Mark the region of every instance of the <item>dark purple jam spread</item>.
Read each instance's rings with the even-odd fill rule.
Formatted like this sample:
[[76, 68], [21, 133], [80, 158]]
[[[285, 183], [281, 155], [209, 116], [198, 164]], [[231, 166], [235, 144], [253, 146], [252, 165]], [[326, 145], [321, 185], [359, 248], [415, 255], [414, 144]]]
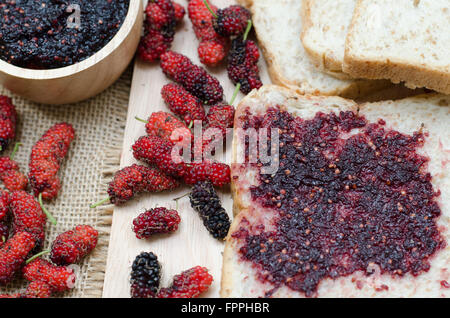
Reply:
[[262, 206], [276, 211], [275, 230], [251, 234], [243, 223], [240, 230], [234, 233], [234, 237], [242, 241], [241, 257], [257, 266], [260, 280], [272, 283], [275, 289], [284, 284], [293, 290], [302, 292], [307, 296], [314, 296], [321, 280], [349, 275], [357, 271], [362, 271], [367, 275], [372, 274], [374, 264], [379, 266], [382, 273], [388, 273], [399, 277], [409, 273], [415, 276], [430, 269], [429, 258], [446, 245], [435, 222], [441, 212], [436, 200], [440, 193], [433, 190], [430, 174], [426, 171], [428, 159], [415, 151], [423, 145], [425, 136], [419, 131], [410, 136], [386, 128], [383, 120], [370, 124], [364, 117], [351, 112], [342, 112], [338, 115], [319, 113], [311, 120], [303, 120], [277, 108], [272, 108], [263, 116], [243, 116], [244, 127], [279, 129], [280, 135], [280, 167], [274, 175], [259, 174], [260, 185], [251, 188], [252, 199]]
[[117, 32], [125, 19], [128, 10], [129, 0], [3, 0], [0, 4], [0, 59], [21, 67], [36, 69], [49, 69], [72, 65], [89, 57], [105, 46]]

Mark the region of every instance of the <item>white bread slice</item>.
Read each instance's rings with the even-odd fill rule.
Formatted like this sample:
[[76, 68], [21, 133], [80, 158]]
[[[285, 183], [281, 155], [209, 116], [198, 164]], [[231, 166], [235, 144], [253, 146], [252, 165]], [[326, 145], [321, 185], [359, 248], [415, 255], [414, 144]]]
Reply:
[[303, 10], [304, 23], [301, 37], [304, 48], [316, 65], [330, 74], [339, 78], [350, 77], [342, 71], [347, 33], [349, 27], [353, 16], [356, 0], [342, 0], [338, 1], [332, 0], [305, 0]]
[[[356, 111], [359, 107], [359, 113], [365, 115], [370, 122], [375, 122], [382, 117], [386, 122], [386, 129], [391, 128], [405, 134], [411, 134], [416, 131], [423, 125], [424, 132], [428, 133], [424, 146], [417, 151], [429, 157], [428, 171], [432, 176], [432, 184], [435, 190], [441, 190], [438, 202], [442, 213], [437, 222], [447, 243], [446, 247], [438, 252], [430, 260], [430, 270], [415, 277], [409, 273], [400, 278], [378, 273], [367, 276], [361, 272], [356, 272], [348, 276], [324, 280], [319, 284], [317, 297], [450, 297], [450, 289], [441, 287], [441, 281], [450, 282], [450, 172], [448, 168], [450, 164], [450, 133], [447, 127], [450, 120], [450, 96], [434, 94], [417, 96], [395, 101], [386, 101], [359, 105], [351, 101], [336, 97], [301, 96], [290, 90], [276, 86], [266, 86], [252, 92], [242, 100], [236, 112], [234, 140], [233, 144], [232, 185], [235, 217], [226, 241], [224, 255], [221, 288], [221, 297], [264, 297], [266, 292], [271, 291], [274, 286], [256, 279], [257, 272], [251, 262], [241, 260], [239, 252], [242, 242], [232, 235], [240, 229], [241, 222], [245, 217], [249, 222], [247, 229], [258, 231], [257, 224], [263, 224], [270, 229], [273, 211], [262, 207], [252, 200], [249, 191], [250, 187], [259, 184], [254, 172], [250, 166], [237, 163], [238, 154], [244, 149], [237, 135], [237, 128], [243, 127], [239, 117], [248, 111], [252, 114], [263, 114], [268, 107], [280, 105], [296, 116], [306, 119], [312, 119], [318, 111], [326, 112], [336, 112], [348, 110]], [[271, 297], [304, 297], [303, 293], [296, 292], [283, 285], [273, 293]], [[384, 285], [389, 286], [388, 290], [376, 290]]]
[[393, 83], [405, 82], [409, 88], [424, 87], [446, 94], [450, 94], [450, 4], [448, 0], [358, 0], [347, 38], [343, 70], [352, 76], [373, 79], [390, 79]]
[[252, 13], [252, 18], [260, 46], [264, 54], [269, 69], [269, 73], [273, 83], [294, 89], [301, 94], [309, 94], [336, 95], [354, 98], [390, 85], [386, 81], [341, 80], [320, 71], [310, 60], [303, 47], [300, 37], [302, 26], [302, 0], [238, 0], [241, 4], [246, 5]]

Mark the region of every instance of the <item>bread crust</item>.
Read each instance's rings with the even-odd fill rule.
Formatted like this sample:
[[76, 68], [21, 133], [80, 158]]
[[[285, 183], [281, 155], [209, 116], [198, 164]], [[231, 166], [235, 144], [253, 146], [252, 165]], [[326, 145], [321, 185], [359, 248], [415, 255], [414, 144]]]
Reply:
[[342, 71], [343, 67], [343, 62], [335, 58], [333, 54], [326, 54], [331, 52], [326, 52], [322, 54], [311, 47], [306, 39], [307, 34], [308, 34], [313, 26], [312, 14], [311, 9], [312, 11], [313, 0], [304, 0], [302, 7], [302, 15], [303, 27], [301, 35], [301, 40], [306, 51], [309, 56], [319, 69], [328, 74], [339, 79], [346, 80], [353, 79], [353, 77], [347, 74]]
[[358, 0], [351, 25], [347, 36], [345, 53], [344, 58], [343, 71], [354, 77], [370, 79], [387, 79], [395, 83], [399, 83], [404, 82], [407, 87], [412, 89], [425, 87], [445, 94], [450, 94], [450, 73], [437, 69], [429, 68], [425, 65], [420, 65], [411, 63], [403, 59], [385, 59], [381, 58], [367, 59], [362, 58], [352, 53], [355, 34], [357, 27], [357, 22], [361, 15], [361, 9], [363, 0]]
[[[306, 94], [333, 96], [340, 96], [345, 98], [354, 99], [385, 88], [391, 85], [389, 81], [372, 81], [356, 79], [351, 81], [348, 85], [343, 84], [341, 88], [325, 90], [306, 91], [301, 88], [301, 84], [288, 79], [284, 76], [280, 66], [279, 66], [273, 53], [267, 49], [268, 43], [266, 43], [261, 35], [257, 25], [255, 25], [255, 29], [259, 45], [267, 63], [269, 76], [274, 84], [290, 89], [301, 95]], [[255, 0], [237, 0], [240, 4], [246, 7], [254, 14], [253, 6]]]

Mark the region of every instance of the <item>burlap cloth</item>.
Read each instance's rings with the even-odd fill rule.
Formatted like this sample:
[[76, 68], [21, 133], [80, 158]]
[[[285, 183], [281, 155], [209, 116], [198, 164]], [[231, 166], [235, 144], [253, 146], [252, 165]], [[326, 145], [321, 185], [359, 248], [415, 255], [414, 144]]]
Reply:
[[[56, 217], [58, 222], [56, 226], [47, 221], [46, 230], [46, 241], [45, 248], [48, 248], [57, 235], [80, 224], [87, 224], [96, 228], [99, 232], [99, 241], [95, 250], [80, 264], [75, 288], [59, 296], [74, 297], [101, 297], [102, 292], [112, 214], [111, 206], [101, 209], [90, 209], [89, 205], [106, 196], [105, 190], [113, 172], [118, 169], [120, 162], [120, 154], [125, 126], [131, 79], [131, 68], [129, 68], [114, 85], [100, 95], [78, 104], [59, 106], [39, 105], [14, 95], [0, 86], [0, 94], [11, 96], [16, 107], [19, 119], [16, 141], [23, 143], [15, 158], [21, 165], [21, 171], [28, 173], [28, 161], [32, 146], [42, 135], [49, 128], [56, 123], [65, 121], [72, 124], [76, 131], [76, 137], [65, 160], [61, 167], [60, 175], [62, 182], [62, 188], [56, 200], [45, 204], [49, 211]], [[6, 287], [0, 287], [0, 294], [14, 292], [26, 287], [27, 283], [24, 279], [19, 278]], [[10, 145], [3, 155], [9, 155], [14, 145]]]

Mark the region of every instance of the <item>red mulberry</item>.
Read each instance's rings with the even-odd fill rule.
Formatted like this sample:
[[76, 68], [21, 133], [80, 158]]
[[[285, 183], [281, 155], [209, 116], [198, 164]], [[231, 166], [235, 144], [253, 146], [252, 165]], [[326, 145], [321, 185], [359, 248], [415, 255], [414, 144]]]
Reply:
[[133, 146], [133, 153], [135, 158], [149, 164], [155, 164], [162, 170], [175, 177], [182, 178], [186, 184], [194, 184], [200, 181], [209, 180], [216, 186], [222, 186], [230, 182], [230, 169], [227, 164], [205, 161], [198, 163], [192, 163], [188, 164], [183, 161], [179, 162], [172, 157], [173, 144], [169, 141], [164, 140], [156, 136], [146, 136], [140, 138]]
[[161, 288], [156, 297], [161, 298], [195, 298], [199, 296], [203, 293], [208, 290], [213, 281], [213, 277], [209, 274], [207, 269], [203, 267], [198, 266], [185, 271], [178, 275], [175, 275], [171, 286], [167, 288]]
[[147, 134], [157, 136], [170, 141], [174, 143], [183, 142], [183, 141], [188, 143], [191, 142], [192, 136], [191, 132], [185, 124], [175, 117], [168, 113], [164, 112], [156, 112], [151, 115], [146, 123], [146, 130]]
[[96, 247], [98, 236], [98, 231], [87, 225], [78, 225], [73, 229], [58, 235], [52, 244], [50, 258], [52, 262], [58, 265], [67, 265], [77, 263], [79, 262]]
[[239, 36], [243, 35], [248, 25], [248, 21], [251, 19], [251, 15], [249, 11], [243, 7], [239, 5], [233, 5], [223, 9], [217, 10], [216, 15], [213, 19], [213, 23], [214, 29], [217, 33], [224, 37], [235, 36]]
[[0, 95], [0, 151], [5, 150], [9, 144], [15, 137], [16, 124], [17, 120], [17, 115], [15, 107], [12, 103], [12, 101], [10, 97]]
[[256, 43], [250, 40], [244, 40], [241, 36], [232, 41], [232, 46], [229, 57], [227, 70], [229, 77], [234, 84], [238, 83], [241, 85], [240, 89], [244, 94], [248, 94], [251, 90], [260, 88], [263, 85], [259, 75], [259, 69], [257, 64], [260, 56]]
[[59, 123], [50, 128], [40, 139], [34, 146], [32, 149], [29, 166], [29, 180], [35, 196], [37, 196], [42, 193], [42, 198], [49, 200], [56, 197], [61, 186], [60, 181], [57, 175], [61, 163], [68, 151], [70, 144], [76, 135], [73, 128], [70, 124], [64, 123]]
[[186, 12], [183, 6], [175, 2], [173, 2], [175, 18], [177, 24], [181, 22], [182, 21], [184, 17]]
[[218, 80], [207, 73], [205, 69], [192, 63], [192, 61], [187, 57], [183, 55], [172, 51], [168, 51], [161, 56], [161, 67], [164, 73], [181, 85], [192, 94], [207, 104], [211, 105], [223, 100], [223, 89]]
[[131, 166], [126, 167], [118, 171], [109, 185], [108, 191], [109, 197], [95, 204], [91, 205], [92, 209], [108, 201], [114, 204], [121, 204], [127, 202], [135, 196], [141, 193], [148, 192], [150, 193], [176, 189], [179, 185], [178, 181], [156, 169], [135, 164]]
[[13, 226], [12, 224], [13, 233], [27, 232], [33, 235], [36, 241], [36, 247], [39, 248], [43, 245], [45, 238], [45, 226], [47, 217], [42, 210], [40, 205], [33, 196], [23, 191], [18, 191], [11, 194], [11, 200], [10, 207], [13, 218]]
[[232, 106], [225, 103], [219, 103], [219, 104], [212, 106], [209, 111], [207, 116], [205, 129], [213, 128], [217, 128], [222, 132], [222, 136], [225, 137], [227, 133], [227, 129], [234, 127], [234, 122], [235, 108]]
[[8, 157], [0, 157], [0, 179], [4, 184], [7, 189], [12, 192], [14, 191], [25, 190], [28, 183], [28, 179], [27, 179], [26, 175], [20, 172], [18, 163], [12, 160]]
[[31, 282], [36, 281], [41, 281], [47, 284], [51, 288], [52, 292], [60, 292], [68, 290], [73, 288], [76, 280], [76, 276], [73, 269], [69, 267], [62, 266], [58, 266], [54, 265], [47, 261], [41, 258], [37, 258], [28, 264], [23, 268], [23, 275], [27, 280]]
[[0, 249], [0, 285], [4, 285], [8, 283], [13, 279], [14, 275], [20, 268], [25, 261], [28, 256], [35, 246], [35, 239], [33, 235], [29, 233], [25, 232], [18, 232], [8, 240]]
[[0, 221], [3, 221], [6, 217], [8, 215], [10, 202], [10, 195], [7, 191], [1, 190], [0, 191]]
[[161, 91], [161, 95], [171, 111], [175, 114], [182, 118], [186, 125], [191, 126], [194, 121], [198, 120], [202, 121], [206, 119], [205, 109], [200, 101], [181, 86], [180, 85], [171, 83], [164, 86]]
[[160, 56], [170, 48], [174, 38], [176, 22], [174, 5], [171, 0], [152, 0], [154, 1], [149, 1], [145, 11], [146, 17], [144, 24], [144, 34], [139, 45], [138, 52], [139, 56], [145, 61], [152, 62], [160, 58]]
[[173, 210], [169, 210], [163, 207], [157, 207], [159, 208], [152, 209], [140, 214], [140, 215], [133, 220], [133, 231], [135, 232], [138, 239], [150, 238], [154, 234], [175, 232], [178, 228], [178, 226], [181, 220], [179, 215], [177, 211]]
[[[215, 66], [221, 62], [226, 57], [229, 44], [227, 39], [217, 34], [213, 27], [212, 21], [213, 15], [206, 6], [203, 0], [190, 0], [188, 6], [188, 14], [193, 26], [196, 36], [200, 42], [198, 49], [199, 58], [202, 63], [209, 66]], [[216, 12], [218, 8], [208, 2], [211, 11]]]

